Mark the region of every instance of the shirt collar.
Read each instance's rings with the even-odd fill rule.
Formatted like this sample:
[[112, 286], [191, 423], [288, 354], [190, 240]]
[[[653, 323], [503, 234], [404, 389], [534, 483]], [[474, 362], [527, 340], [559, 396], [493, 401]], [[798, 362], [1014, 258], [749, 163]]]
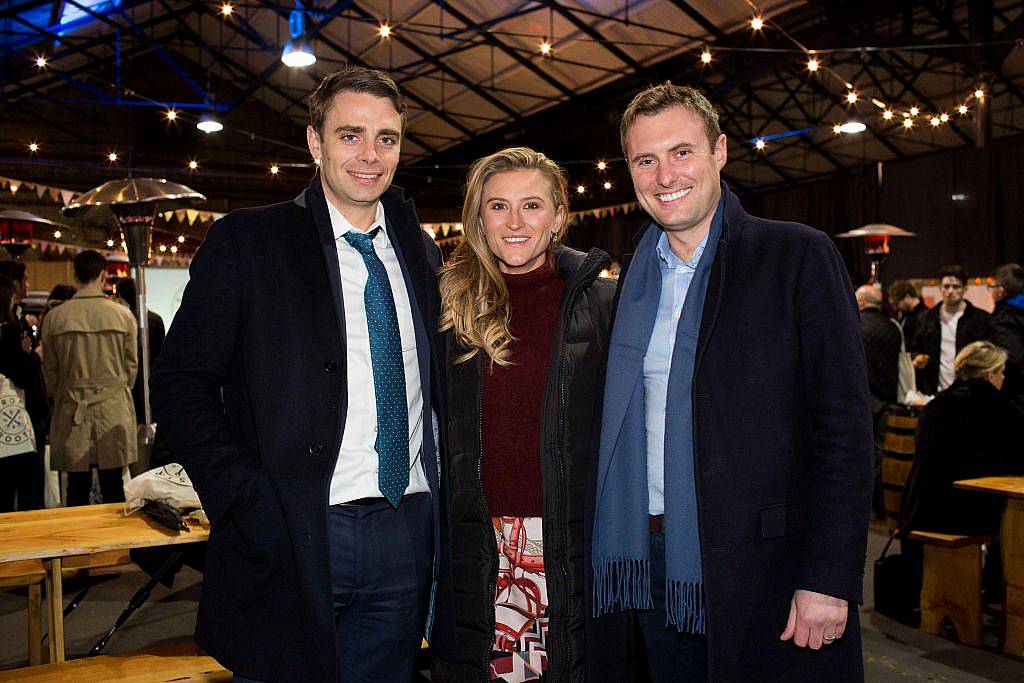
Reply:
[[[351, 223], [329, 200], [327, 204], [334, 236], [336, 241], [350, 231], [357, 231]], [[373, 223], [366, 232], [370, 232], [377, 228], [381, 228], [374, 237], [374, 243], [379, 247], [390, 247], [390, 242], [386, 233], [386, 219], [383, 204], [378, 201], [376, 208], [376, 215]]]
[[693, 253], [691, 257], [688, 261], [683, 261], [674, 253], [669, 244], [666, 231], [662, 231], [658, 241], [656, 249], [659, 259], [670, 267], [675, 268], [682, 266], [690, 269], [695, 270], [703, 253], [705, 250], [710, 232], [706, 234]]

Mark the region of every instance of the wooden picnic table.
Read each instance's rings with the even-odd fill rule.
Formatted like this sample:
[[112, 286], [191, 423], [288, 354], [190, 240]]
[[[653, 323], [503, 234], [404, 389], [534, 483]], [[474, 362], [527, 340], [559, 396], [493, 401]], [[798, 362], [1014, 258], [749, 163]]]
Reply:
[[50, 662], [62, 662], [65, 658], [64, 646], [62, 565], [65, 559], [112, 551], [207, 541], [209, 536], [209, 526], [190, 522], [190, 532], [173, 531], [156, 523], [143, 514], [124, 515], [124, 503], [109, 504], [14, 512], [0, 514], [0, 563], [10, 563], [28, 560], [41, 560], [45, 574], [44, 580], [47, 602], [46, 612], [49, 629]]
[[1000, 540], [1004, 578], [1006, 586], [1005, 613], [1006, 628], [1003, 651], [1018, 656], [1024, 656], [1024, 476], [1000, 476], [954, 481], [954, 487], [965, 490], [1001, 495], [1007, 498], [1000, 530]]

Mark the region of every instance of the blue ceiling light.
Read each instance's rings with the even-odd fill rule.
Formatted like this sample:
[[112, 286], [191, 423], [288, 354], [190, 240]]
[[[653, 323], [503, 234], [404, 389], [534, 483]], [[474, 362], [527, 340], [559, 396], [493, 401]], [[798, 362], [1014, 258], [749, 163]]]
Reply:
[[280, 60], [287, 66], [293, 68], [305, 67], [314, 64], [317, 58], [308, 42], [303, 39], [305, 31], [305, 15], [302, 10], [296, 9], [291, 12], [289, 18], [289, 30], [291, 39], [284, 47]]

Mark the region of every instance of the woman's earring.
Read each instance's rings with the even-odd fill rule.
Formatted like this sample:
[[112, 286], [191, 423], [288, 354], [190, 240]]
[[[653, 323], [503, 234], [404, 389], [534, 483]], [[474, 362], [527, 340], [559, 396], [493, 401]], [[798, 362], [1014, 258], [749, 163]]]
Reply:
[[552, 232], [551, 240], [553, 244], [554, 243], [557, 244], [559, 240], [559, 236], [557, 232]]

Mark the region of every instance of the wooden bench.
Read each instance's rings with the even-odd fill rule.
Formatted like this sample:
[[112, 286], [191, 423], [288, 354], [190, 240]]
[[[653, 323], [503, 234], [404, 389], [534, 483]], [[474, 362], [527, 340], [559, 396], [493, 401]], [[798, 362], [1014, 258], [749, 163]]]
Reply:
[[[0, 564], [0, 588], [28, 587], [28, 612], [27, 639], [29, 666], [42, 664], [42, 595], [45, 576], [42, 560], [23, 560]], [[90, 575], [100, 575], [138, 570], [137, 566], [131, 561], [128, 551], [118, 550], [89, 555], [66, 558], [62, 568], [63, 578], [71, 578], [85, 571]]]
[[232, 681], [232, 674], [210, 657], [202, 653], [194, 644], [186, 643], [149, 649], [139, 652], [114, 655], [105, 655], [0, 672], [0, 681], [43, 682], [65, 681], [72, 683], [99, 681], [125, 683], [196, 682], [211, 683]]
[[923, 576], [920, 596], [921, 618], [921, 629], [932, 634], [941, 634], [944, 621], [948, 619], [955, 626], [959, 642], [975, 646], [982, 646], [982, 545], [996, 540], [996, 535], [974, 536], [955, 535], [921, 531], [914, 531], [909, 534], [909, 539], [923, 544]]

